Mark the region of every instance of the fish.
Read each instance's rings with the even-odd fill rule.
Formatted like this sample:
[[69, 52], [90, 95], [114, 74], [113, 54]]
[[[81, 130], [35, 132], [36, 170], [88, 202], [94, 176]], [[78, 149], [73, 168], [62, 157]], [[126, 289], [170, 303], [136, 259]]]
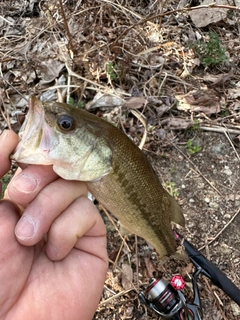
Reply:
[[85, 181], [89, 192], [108, 210], [113, 214], [128, 231], [142, 237], [155, 248], [160, 258], [173, 254], [176, 250], [176, 243], [173, 236], [171, 221], [184, 227], [184, 216], [182, 210], [176, 200], [163, 188], [157, 175], [150, 164], [146, 156], [128, 136], [108, 121], [81, 109], [72, 106], [68, 104], [57, 102], [42, 102], [32, 95], [28, 103], [28, 111], [19, 133], [19, 142], [11, 158], [20, 163], [47, 165], [52, 165], [55, 172], [63, 179]]

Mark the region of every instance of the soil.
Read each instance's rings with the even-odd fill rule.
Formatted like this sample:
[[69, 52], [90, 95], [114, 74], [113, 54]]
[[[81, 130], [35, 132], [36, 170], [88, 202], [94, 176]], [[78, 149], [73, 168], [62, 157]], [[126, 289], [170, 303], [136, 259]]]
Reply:
[[[60, 9], [59, 1], [33, 1], [29, 3], [16, 0], [0, 4], [0, 32], [1, 92], [0, 134], [8, 126], [18, 132], [20, 126], [10, 112], [23, 110], [26, 105], [25, 99], [34, 94], [48, 100], [56, 100], [60, 97], [66, 100], [67, 78], [71, 85], [71, 103], [87, 108], [97, 92], [102, 92], [104, 103], [93, 107], [90, 111], [113, 122], [138, 144], [144, 140], [143, 152], [147, 154], [163, 185], [180, 203], [186, 220], [186, 227], [179, 229], [181, 234], [219, 268], [240, 288], [240, 216], [239, 212], [240, 200], [240, 177], [239, 138], [240, 134], [239, 111], [240, 84], [238, 11], [230, 10], [228, 18], [200, 29], [194, 25], [186, 11], [175, 11], [170, 15], [168, 11], [179, 9], [181, 1], [88, 1], [67, 1], [63, 4], [66, 17]], [[137, 319], [159, 319], [158, 315], [145, 307], [138, 299], [138, 291], [144, 291], [151, 276], [162, 276], [169, 280], [173, 274], [181, 274], [186, 282], [184, 293], [188, 302], [192, 301], [193, 295], [191, 279], [194, 269], [189, 259], [183, 255], [181, 246], [177, 254], [160, 261], [155, 251], [144, 240], [131, 235], [126, 236], [124, 243], [117, 229], [117, 221], [111, 216], [115, 224], [101, 211], [108, 230], [109, 268], [101, 300], [94, 319], [110, 320]], [[204, 319], [240, 319], [240, 308], [206, 277], [199, 277], [199, 287]], [[189, 42], [200, 39], [207, 41], [210, 31], [217, 32], [229, 58], [218, 65], [204, 66], [196, 51], [189, 48]], [[106, 93], [112, 92], [117, 101], [122, 98], [125, 103], [108, 106]], [[147, 121], [147, 137], [144, 138], [144, 124], [133, 115], [132, 111], [138, 111]], [[201, 3], [193, 0], [192, 7]], [[160, 14], [157, 18], [145, 19]], [[76, 73], [71, 75], [69, 68]]]

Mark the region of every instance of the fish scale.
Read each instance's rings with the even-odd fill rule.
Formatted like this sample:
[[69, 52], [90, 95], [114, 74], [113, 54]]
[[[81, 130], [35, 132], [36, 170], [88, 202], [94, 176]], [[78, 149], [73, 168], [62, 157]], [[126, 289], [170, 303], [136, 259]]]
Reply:
[[116, 129], [114, 133], [111, 127], [111, 142], [114, 150], [112, 163], [113, 171], [99, 181], [88, 184], [89, 190], [98, 200], [102, 204], [119, 219], [122, 224], [130, 231], [144, 238], [155, 247], [160, 256], [173, 253], [176, 248], [175, 241], [172, 236], [172, 232], [170, 224], [171, 220], [175, 220], [171, 213], [173, 211], [182, 218], [175, 222], [183, 225], [183, 221], [180, 209], [174, 198], [169, 195], [161, 185], [157, 176], [150, 165], [146, 157], [142, 152], [126, 135], [122, 137], [122, 132]]

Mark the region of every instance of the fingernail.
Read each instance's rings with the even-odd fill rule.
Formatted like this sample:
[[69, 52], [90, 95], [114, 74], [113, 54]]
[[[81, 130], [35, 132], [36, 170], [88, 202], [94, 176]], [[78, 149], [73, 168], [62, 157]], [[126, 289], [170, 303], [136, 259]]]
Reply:
[[8, 131], [6, 130], [4, 130], [2, 134], [0, 136], [0, 143], [1, 143], [6, 139], [8, 135]]
[[35, 191], [38, 185], [38, 180], [31, 177], [25, 174], [20, 174], [15, 178], [13, 179], [11, 183], [13, 187], [19, 191], [23, 192], [21, 193], [29, 194]]
[[21, 240], [26, 240], [30, 239], [35, 235], [37, 228], [37, 226], [34, 220], [27, 216], [25, 216], [21, 218], [16, 227], [15, 231], [15, 235]]

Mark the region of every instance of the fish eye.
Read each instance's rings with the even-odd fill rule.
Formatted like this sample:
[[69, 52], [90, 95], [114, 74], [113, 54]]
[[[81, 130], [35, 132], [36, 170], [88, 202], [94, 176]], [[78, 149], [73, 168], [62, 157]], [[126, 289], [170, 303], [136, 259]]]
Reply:
[[57, 123], [59, 127], [62, 131], [69, 131], [74, 129], [75, 127], [75, 122], [73, 118], [71, 116], [67, 115], [61, 115], [58, 119]]

